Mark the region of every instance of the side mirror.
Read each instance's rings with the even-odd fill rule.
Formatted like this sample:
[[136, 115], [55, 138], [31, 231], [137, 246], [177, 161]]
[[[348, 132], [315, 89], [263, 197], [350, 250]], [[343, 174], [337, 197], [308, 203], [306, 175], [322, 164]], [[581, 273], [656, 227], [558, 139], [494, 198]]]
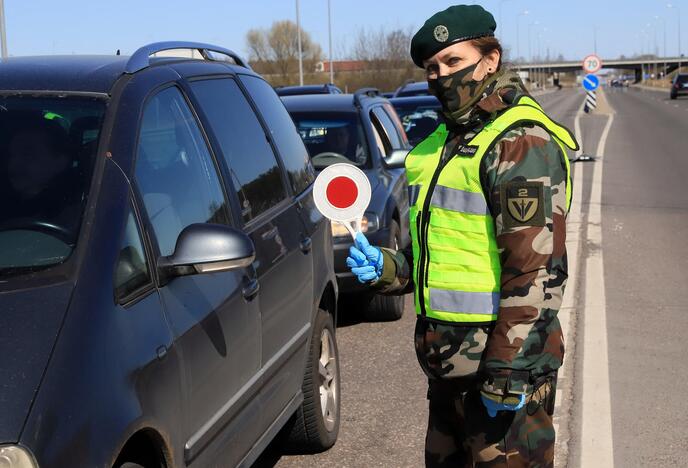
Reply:
[[409, 152], [408, 150], [394, 150], [391, 155], [383, 159], [383, 163], [388, 169], [403, 168], [405, 160]]
[[174, 277], [213, 272], [227, 271], [250, 266], [255, 259], [255, 248], [250, 238], [244, 233], [228, 226], [208, 223], [200, 223], [187, 226], [180, 234], [177, 240], [174, 253], [169, 256], [160, 258], [158, 262], [158, 269], [161, 282], [165, 284]]

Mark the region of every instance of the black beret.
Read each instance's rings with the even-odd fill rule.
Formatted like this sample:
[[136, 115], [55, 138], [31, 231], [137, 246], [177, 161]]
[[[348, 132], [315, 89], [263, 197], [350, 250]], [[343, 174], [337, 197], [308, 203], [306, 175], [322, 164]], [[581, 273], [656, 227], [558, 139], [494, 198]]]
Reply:
[[411, 42], [411, 56], [414, 63], [423, 69], [423, 60], [427, 59], [443, 49], [455, 43], [487, 36], [494, 36], [496, 25], [493, 15], [478, 5], [454, 5], [431, 16], [414, 36]]

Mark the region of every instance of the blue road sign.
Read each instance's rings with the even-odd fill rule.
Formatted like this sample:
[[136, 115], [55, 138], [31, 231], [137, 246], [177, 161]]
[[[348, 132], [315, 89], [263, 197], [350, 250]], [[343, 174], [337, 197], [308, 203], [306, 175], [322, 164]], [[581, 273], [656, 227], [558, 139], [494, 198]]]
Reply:
[[600, 82], [598, 77], [593, 74], [589, 74], [585, 76], [583, 80], [583, 84], [584, 88], [588, 91], [592, 91], [596, 90], [599, 86]]

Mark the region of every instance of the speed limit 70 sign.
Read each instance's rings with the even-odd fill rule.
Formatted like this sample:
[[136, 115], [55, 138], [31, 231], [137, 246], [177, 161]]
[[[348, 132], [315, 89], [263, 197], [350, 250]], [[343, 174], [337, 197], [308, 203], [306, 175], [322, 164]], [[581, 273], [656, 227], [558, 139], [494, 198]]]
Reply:
[[595, 73], [602, 68], [602, 60], [596, 55], [592, 54], [584, 58], [582, 66], [584, 71], [587, 73]]

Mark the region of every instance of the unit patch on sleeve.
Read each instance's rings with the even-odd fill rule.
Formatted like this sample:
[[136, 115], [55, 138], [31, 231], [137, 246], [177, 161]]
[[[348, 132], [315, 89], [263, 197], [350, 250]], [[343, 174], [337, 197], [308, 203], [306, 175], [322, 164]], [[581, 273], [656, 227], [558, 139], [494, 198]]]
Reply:
[[503, 223], [505, 228], [519, 227], [524, 226], [544, 226], [545, 222], [544, 187], [542, 182], [509, 182], [501, 185], [500, 193]]

